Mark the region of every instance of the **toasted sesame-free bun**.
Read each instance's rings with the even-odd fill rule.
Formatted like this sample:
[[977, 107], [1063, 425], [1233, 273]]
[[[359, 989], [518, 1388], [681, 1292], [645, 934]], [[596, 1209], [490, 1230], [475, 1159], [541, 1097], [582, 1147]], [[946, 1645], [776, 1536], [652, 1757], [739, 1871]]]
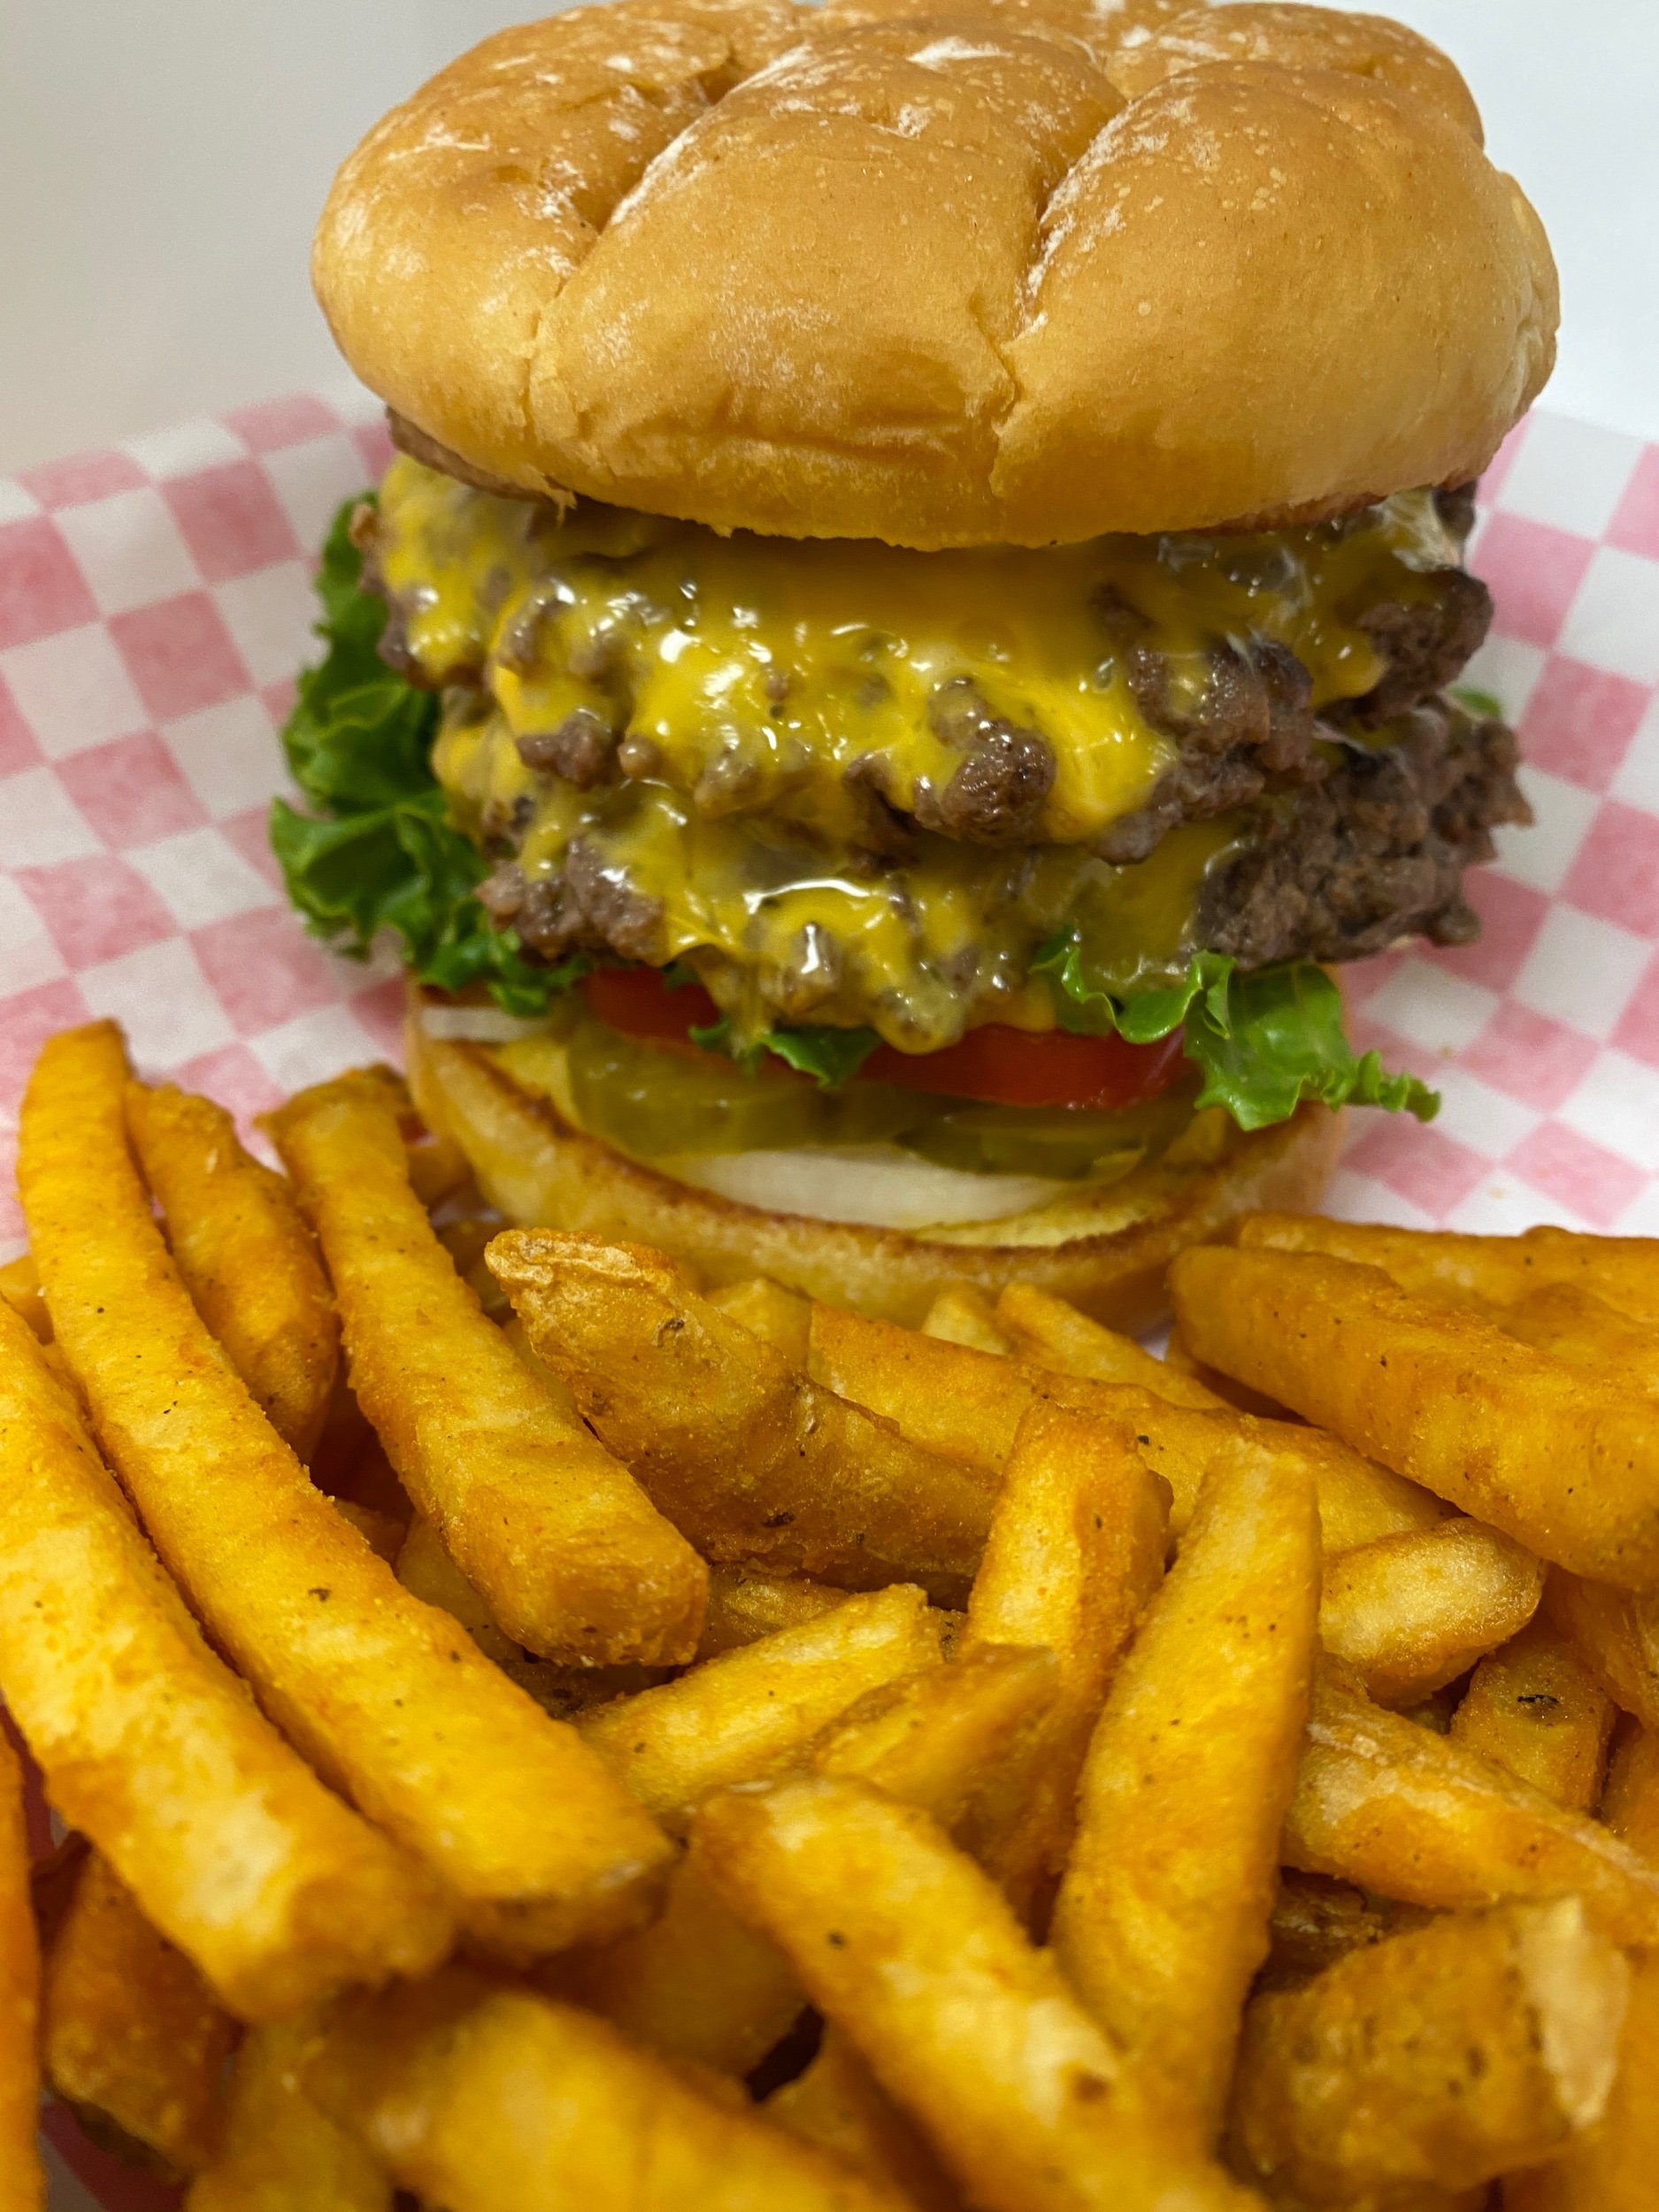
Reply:
[[657, 1247], [717, 1285], [763, 1275], [825, 1302], [916, 1326], [943, 1288], [967, 1282], [994, 1298], [1007, 1284], [1024, 1280], [1069, 1300], [1107, 1325], [1137, 1333], [1165, 1317], [1164, 1271], [1178, 1250], [1217, 1237], [1241, 1214], [1258, 1210], [1312, 1210], [1334, 1169], [1342, 1118], [1322, 1106], [1303, 1106], [1289, 1122], [1233, 1140], [1218, 1162], [1198, 1167], [1149, 1166], [1108, 1187], [1079, 1190], [1027, 1215], [940, 1231], [906, 1232], [810, 1217], [737, 1203], [632, 1161], [565, 1121], [548, 1099], [522, 1087], [486, 1046], [431, 1036], [419, 1020], [419, 994], [412, 986], [405, 1053], [411, 1094], [427, 1125], [460, 1143], [488, 1201], [521, 1225], [553, 1225]]
[[1476, 477], [1549, 373], [1557, 309], [1555, 273], [1540, 225], [1517, 186], [1485, 159], [1476, 108], [1452, 64], [1417, 35], [1384, 19], [1292, 4], [1177, 10], [1156, 0], [964, 0], [927, 12], [906, 0], [613, 0], [497, 35], [463, 57], [375, 127], [340, 172], [316, 238], [315, 286], [346, 358], [400, 417], [473, 472], [538, 495], [579, 494], [715, 526], [799, 536], [872, 536], [918, 548], [1271, 522], [1336, 512], [1390, 491]]

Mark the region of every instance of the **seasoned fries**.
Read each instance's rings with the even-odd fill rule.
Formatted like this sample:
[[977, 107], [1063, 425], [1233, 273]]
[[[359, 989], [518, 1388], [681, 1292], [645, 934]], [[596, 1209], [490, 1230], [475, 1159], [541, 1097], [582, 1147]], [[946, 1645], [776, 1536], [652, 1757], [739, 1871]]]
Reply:
[[892, 2185], [917, 2212], [959, 2212], [960, 2199], [921, 2135], [880, 2089], [849, 2040], [839, 2029], [827, 2027], [816, 2056], [802, 2074], [765, 2100], [766, 2118]]
[[272, 1133], [326, 1257], [339, 1307], [353, 1389], [406, 1489], [514, 1642], [544, 1657], [580, 1663], [680, 1663], [694, 1655], [706, 1604], [707, 1569], [584, 1425], [562, 1411], [480, 1310], [411, 1187], [398, 1122], [402, 1089], [387, 1072], [368, 1071], [302, 1093], [269, 1118]]
[[1221, 2176], [1146, 2135], [1121, 2105], [1118, 2054], [1070, 1993], [1051, 1955], [1033, 1947], [994, 1884], [925, 1816], [858, 1783], [820, 1777], [711, 1799], [697, 1819], [696, 1847], [728, 1901], [787, 1952], [816, 2006], [853, 2040], [888, 2094], [921, 2124], [936, 2152], [987, 2212], [1058, 2212], [1085, 2206], [1202, 2212], [1248, 2201]]
[[1551, 1574], [1546, 1589], [1546, 1612], [1613, 1700], [1647, 1728], [1659, 1730], [1659, 1594], [1635, 1594], [1558, 1572]]
[[1251, 1977], [1266, 1955], [1280, 1826], [1291, 1795], [1307, 1709], [1317, 1607], [1320, 1545], [1314, 1491], [1305, 1465], [1238, 1441], [1219, 1452], [1207, 1477], [1182, 1554], [1115, 1679], [1089, 1747], [1080, 1789], [1078, 1832], [1055, 1911], [1055, 1952], [1080, 1996], [1125, 2058], [1134, 2098], [1196, 2146], [1208, 2147], [1220, 2130], [1238, 2024]]
[[1109, 1426], [1036, 1403], [1022, 1420], [1008, 1463], [980, 1569], [971, 1594], [963, 1649], [1002, 1646], [1046, 1647], [1058, 1662], [1058, 1693], [1021, 1760], [1001, 1778], [1002, 1804], [986, 1806], [979, 1837], [969, 1843], [1027, 1916], [1061, 1874], [1075, 1826], [1077, 1785], [1091, 1730], [1118, 1659], [1162, 1579], [1168, 1538], [1167, 1494], [1137, 1453], [1133, 1423], [1124, 1416]]
[[1541, 1291], [1559, 1287], [1588, 1293], [1647, 1327], [1659, 1325], [1659, 1240], [1606, 1238], [1540, 1225], [1516, 1237], [1479, 1236], [1335, 1222], [1323, 1217], [1265, 1212], [1248, 1217], [1238, 1226], [1238, 1242], [1246, 1248], [1316, 1253], [1379, 1268], [1402, 1288], [1423, 1295], [1461, 1298], [1495, 1310], [1517, 1305]]
[[1634, 1962], [1619, 2052], [1618, 2073], [1603, 2116], [1549, 2163], [1509, 2177], [1504, 2183], [1504, 2212], [1649, 2212], [1659, 2168], [1659, 2099], [1654, 2086], [1659, 2077], [1659, 1957], [1650, 1955]]
[[304, 2075], [310, 2091], [386, 2163], [400, 2184], [456, 2212], [908, 2212], [896, 2191], [755, 2116], [740, 2096], [718, 2100], [588, 2013], [552, 1999], [488, 1985], [454, 1969], [420, 1989], [383, 2003], [342, 2003], [319, 2039]]
[[[288, 1736], [369, 1814], [437, 1870], [477, 1939], [518, 1957], [617, 1931], [643, 1916], [666, 1872], [672, 1847], [589, 1749], [491, 1666], [448, 1617], [418, 1602], [317, 1490], [229, 1368], [172, 1269], [127, 1149], [121, 1105], [127, 1070], [119, 1033], [102, 1023], [58, 1036], [42, 1051], [23, 1106], [19, 1175], [34, 1247], [61, 1345], [88, 1394], [96, 1425], [165, 1561]], [[179, 1938], [112, 1848], [104, 1847], [159, 1927]]]
[[975, 1569], [990, 1516], [988, 1487], [959, 1463], [907, 1442], [895, 1429], [800, 1375], [776, 1349], [687, 1287], [660, 1255], [548, 1231], [498, 1236], [488, 1255], [540, 1355], [572, 1386], [585, 1415], [669, 1518], [714, 1560], [743, 1560], [864, 1590], [899, 1579], [918, 1582], [942, 1603], [962, 1595]]
[[1592, 1811], [1600, 1797], [1615, 1708], [1563, 1636], [1547, 1621], [1536, 1621], [1479, 1665], [1450, 1724], [1451, 1740], [1503, 1766], [1557, 1803], [1578, 1812]]
[[218, 2138], [219, 2076], [234, 2041], [235, 2026], [192, 1962], [153, 1930], [105, 1859], [90, 1853], [47, 1953], [42, 1995], [42, 2049], [46, 2073], [58, 2097], [96, 2113], [176, 2171], [193, 2171], [210, 2162]]
[[1544, 1567], [1525, 1547], [1477, 1522], [1456, 1515], [1425, 1530], [1388, 1536], [1346, 1552], [1326, 1563], [1319, 1617], [1320, 1637], [1327, 1653], [1351, 1667], [1371, 1697], [1385, 1705], [1407, 1706], [1451, 1682], [1525, 1627], [1536, 1611], [1544, 1586]]
[[1467, 2189], [1557, 2154], [1601, 2116], [1614, 2082], [1629, 1975], [1622, 1955], [1590, 1928], [1575, 1897], [1450, 1918], [1352, 1953], [1300, 1991], [1261, 1996], [1248, 2014], [1233, 2108], [1233, 2136], [1248, 2169], [1265, 2181], [1320, 2204], [1404, 2200], [1410, 2188]]
[[997, 1322], [1013, 1340], [1016, 1355], [1070, 1376], [1144, 1390], [1171, 1403], [1200, 1410], [1219, 1410], [1225, 1402], [1212, 1391], [1179, 1369], [1152, 1356], [1133, 1340], [1096, 1323], [1064, 1301], [1031, 1285], [1011, 1285], [1002, 1293], [995, 1310]]
[[4, 1731], [0, 1726], [0, 2212], [44, 2212], [46, 2183], [36, 2149], [36, 2124], [41, 2078], [37, 2047], [41, 1962], [29, 1892], [29, 1853], [24, 1812], [21, 1770]]
[[392, 2212], [394, 2187], [386, 2170], [353, 2135], [324, 2115], [302, 2087], [301, 2067], [315, 2033], [307, 2021], [276, 2023], [250, 2032], [237, 2055], [228, 2093], [222, 2151], [212, 2165], [197, 2176], [187, 2196], [185, 2212]]
[[[557, 1993], [573, 1995], [666, 2054], [741, 2076], [764, 2058], [801, 2010], [805, 1996], [786, 1959], [733, 1914], [710, 1887], [695, 1850], [676, 1868], [664, 1913], [648, 1929], [601, 1950], [554, 1964], [547, 1985]], [[820, 1772], [862, 1778], [889, 1794], [923, 1808], [947, 1827], [961, 1823], [982, 1789], [996, 1788], [1023, 1733], [1054, 1698], [1057, 1670], [1048, 1652], [990, 1648], [948, 1666], [932, 1667], [866, 1696], [828, 1727], [807, 1751], [807, 1762]]]
[[1659, 1866], [1659, 1735], [1628, 1723], [1609, 1762], [1601, 1807], [1601, 1818], [1612, 1832], [1653, 1865]]
[[594, 1709], [576, 1723], [585, 1740], [647, 1808], [671, 1828], [681, 1828], [697, 1804], [713, 1790], [764, 1773], [870, 1690], [941, 1662], [941, 1621], [918, 1587], [895, 1584], [881, 1593], [849, 1597], [831, 1611], [704, 1663], [677, 1680]]
[[804, 1577], [770, 1576], [739, 1563], [715, 1565], [710, 1569], [708, 1609], [696, 1656], [710, 1658], [786, 1628], [801, 1625], [843, 1601], [847, 1593]]
[[966, 1283], [940, 1292], [922, 1322], [922, 1334], [991, 1354], [1006, 1355], [1012, 1350], [1011, 1341], [997, 1325], [991, 1303], [983, 1294]]
[[702, 1291], [661, 1254], [554, 1228], [503, 1231], [449, 1138], [426, 1139], [389, 1070], [353, 1073], [291, 1099], [271, 1120], [294, 1187], [243, 1154], [219, 1108], [130, 1079], [119, 1033], [98, 1023], [48, 1044], [25, 1102], [19, 1174], [32, 1251], [0, 1271], [0, 1685], [69, 1831], [25, 1911], [16, 1786], [0, 1757], [0, 2212], [44, 2212], [32, 2136], [36, 2039], [55, 2093], [109, 2147], [189, 2183], [186, 2212], [391, 2212], [411, 2197], [458, 2212], [1650, 2212], [1659, 2140], [1659, 1242], [1443, 1238], [1262, 1216], [1173, 1265], [1179, 1325], [1164, 1361], [1044, 1291], [944, 1284], [919, 1330], [846, 1312], [759, 1277]]
[[1514, 1537], [1543, 1558], [1583, 1575], [1637, 1590], [1659, 1581], [1659, 1407], [1617, 1379], [1597, 1379], [1518, 1342], [1475, 1316], [1434, 1305], [1402, 1290], [1379, 1271], [1341, 1260], [1271, 1250], [1206, 1248], [1182, 1254], [1171, 1268], [1171, 1294], [1188, 1340], [1198, 1356], [1265, 1391], [1367, 1454]]
[[1384, 1711], [1328, 1665], [1317, 1671], [1308, 1733], [1281, 1844], [1285, 1863], [1335, 1877], [1386, 1897], [1439, 1909], [1468, 1909], [1512, 1900], [1578, 1893], [1594, 1922], [1617, 1943], [1636, 1947], [1659, 1945], [1659, 1865], [1645, 1862], [1599, 1824], [1557, 1806], [1503, 1769], [1404, 1717]]
[[169, 1086], [150, 1089], [132, 1081], [126, 1089], [126, 1125], [142, 1174], [162, 1212], [173, 1261], [202, 1318], [272, 1424], [302, 1461], [309, 1461], [326, 1417], [338, 1363], [338, 1330], [329, 1288], [317, 1251], [286, 1182], [242, 1148], [230, 1116], [211, 1101]]
[[229, 2008], [248, 2018], [277, 2016], [353, 1980], [423, 1971], [447, 1948], [450, 1924], [432, 1885], [417, 1866], [324, 1787], [256, 1710], [242, 1687], [207, 1647], [177, 1591], [162, 1572], [26, 1324], [0, 1306], [0, 1690], [42, 1772], [52, 1801], [111, 1862], [150, 1921], [197, 1963]]

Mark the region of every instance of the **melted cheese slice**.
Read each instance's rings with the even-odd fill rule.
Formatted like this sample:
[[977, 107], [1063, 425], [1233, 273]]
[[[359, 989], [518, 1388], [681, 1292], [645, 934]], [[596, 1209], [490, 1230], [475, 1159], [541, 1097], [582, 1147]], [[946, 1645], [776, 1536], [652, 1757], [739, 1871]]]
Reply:
[[784, 818], [824, 839], [856, 844], [868, 822], [868, 800], [845, 780], [854, 764], [902, 812], [948, 785], [964, 756], [936, 725], [942, 687], [964, 686], [994, 718], [1041, 736], [1055, 756], [1055, 780], [1033, 834], [1048, 842], [1085, 842], [1146, 801], [1175, 747], [1143, 718], [1125, 675], [1110, 610], [1129, 610], [1141, 642], [1164, 656], [1174, 710], [1199, 704], [1218, 647], [1272, 641], [1290, 649], [1310, 671], [1315, 710], [1370, 691], [1383, 666], [1357, 618], [1379, 603], [1415, 603], [1428, 593], [1430, 572], [1460, 558], [1428, 492], [1399, 495], [1344, 524], [1232, 538], [1110, 538], [1047, 549], [987, 549], [920, 553], [862, 541], [724, 538], [703, 527], [583, 504], [566, 519], [547, 503], [493, 498], [400, 456], [384, 480], [376, 554], [385, 582], [403, 611], [409, 648], [431, 681], [481, 680], [513, 737], [550, 733], [580, 709], [632, 741], [624, 763], [686, 795], [698, 813]]

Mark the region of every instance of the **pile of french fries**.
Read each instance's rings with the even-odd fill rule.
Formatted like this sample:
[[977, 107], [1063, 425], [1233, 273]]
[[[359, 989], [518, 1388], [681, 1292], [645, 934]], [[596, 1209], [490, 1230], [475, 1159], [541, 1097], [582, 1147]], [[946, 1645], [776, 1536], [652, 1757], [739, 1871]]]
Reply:
[[810, 1302], [767, 1281], [696, 1286], [659, 1254], [552, 1230], [504, 1231], [387, 1071], [357, 1072], [292, 1098], [268, 1123], [285, 1174], [250, 1157], [217, 1106], [134, 1080], [119, 1031], [100, 1023], [46, 1045], [21, 1115], [19, 1180], [31, 1248], [0, 1276], [0, 1689], [65, 1838], [31, 1871], [18, 1764], [0, 1744], [0, 2212], [39, 2212], [34, 2125], [42, 2077], [100, 2141], [188, 2185], [188, 2212], [388, 2212], [399, 2191], [449, 2212], [1638, 2212], [1659, 2195], [1659, 1245], [1550, 1233], [1486, 1240], [1262, 1215], [1171, 1270], [1175, 1331], [1161, 1360], [1036, 1289], [947, 1294], [918, 1332]]

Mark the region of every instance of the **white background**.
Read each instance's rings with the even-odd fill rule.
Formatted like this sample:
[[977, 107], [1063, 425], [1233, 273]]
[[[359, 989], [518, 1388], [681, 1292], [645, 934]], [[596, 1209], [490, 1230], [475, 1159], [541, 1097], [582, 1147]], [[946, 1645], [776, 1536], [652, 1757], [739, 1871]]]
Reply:
[[[308, 236], [334, 165], [375, 116], [465, 45], [522, 12], [509, 0], [0, 0], [0, 472], [341, 374], [306, 284]], [[1394, 0], [1393, 12], [1440, 42], [1462, 65], [1485, 111], [1494, 157], [1517, 174], [1543, 214], [1564, 273], [1565, 328], [1551, 408], [1659, 439], [1659, 0]]]

